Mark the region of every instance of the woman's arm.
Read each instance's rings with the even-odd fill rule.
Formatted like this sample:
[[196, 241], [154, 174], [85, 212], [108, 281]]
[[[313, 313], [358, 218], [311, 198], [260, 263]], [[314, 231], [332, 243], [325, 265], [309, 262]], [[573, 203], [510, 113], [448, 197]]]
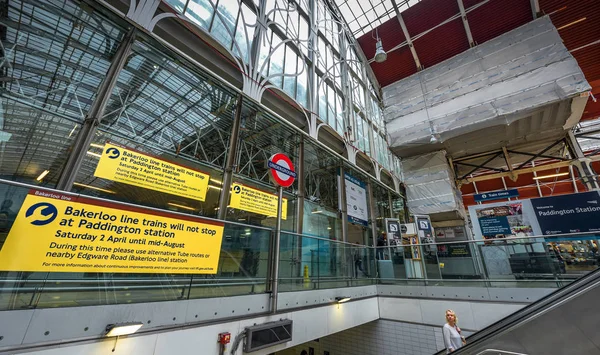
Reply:
[[450, 339], [451, 337], [450, 330], [448, 327], [444, 326], [443, 329], [443, 338], [445, 346], [448, 351], [452, 352], [455, 350], [452, 346]]

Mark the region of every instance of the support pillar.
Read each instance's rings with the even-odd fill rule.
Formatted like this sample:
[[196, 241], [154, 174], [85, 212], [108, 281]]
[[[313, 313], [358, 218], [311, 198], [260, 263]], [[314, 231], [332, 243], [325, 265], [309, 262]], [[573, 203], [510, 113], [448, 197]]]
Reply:
[[303, 233], [304, 200], [305, 196], [305, 188], [304, 155], [304, 137], [300, 135], [300, 140], [298, 146], [297, 155], [298, 153], [298, 160], [296, 164], [297, 180], [297, 200], [296, 207], [297, 205], [296, 218], [296, 233], [301, 234]]
[[577, 169], [582, 182], [588, 191], [600, 189], [600, 182], [597, 174], [594, 170], [591, 164], [591, 159], [586, 157], [585, 156], [575, 136], [572, 131], [569, 131], [567, 137], [567, 142], [569, 150], [573, 158], [578, 160], [573, 164]]
[[230, 192], [233, 174], [234, 163], [236, 159], [239, 136], [243, 100], [243, 96], [240, 94], [238, 98], [235, 115], [233, 122], [225, 168], [224, 171], [222, 189], [219, 204], [218, 219], [225, 220], [227, 211], [227, 207], [229, 202]]
[[85, 118], [80, 131], [72, 147], [71, 152], [68, 158], [57, 185], [57, 189], [67, 191], [71, 190], [77, 174], [82, 164], [88, 149], [93, 139], [104, 114], [107, 104], [118, 79], [119, 74], [125, 65], [135, 39], [135, 29], [131, 29], [124, 37], [114, 56], [104, 79], [98, 89], [96, 97], [89, 110]]

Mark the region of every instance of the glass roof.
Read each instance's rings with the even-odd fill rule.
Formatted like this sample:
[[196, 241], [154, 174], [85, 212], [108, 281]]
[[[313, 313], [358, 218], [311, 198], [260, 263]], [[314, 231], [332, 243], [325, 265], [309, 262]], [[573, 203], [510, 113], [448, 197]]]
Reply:
[[395, 1], [391, 0], [333, 0], [338, 8], [353, 35], [358, 38], [364, 34], [370, 32], [395, 15], [394, 4], [397, 6], [400, 13], [419, 2], [421, 0], [399, 0]]

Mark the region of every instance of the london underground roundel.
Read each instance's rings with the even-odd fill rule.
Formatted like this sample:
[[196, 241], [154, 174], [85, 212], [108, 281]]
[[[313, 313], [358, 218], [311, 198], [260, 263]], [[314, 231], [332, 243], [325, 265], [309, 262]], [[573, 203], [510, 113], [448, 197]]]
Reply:
[[282, 153], [277, 153], [269, 158], [268, 165], [271, 171], [272, 176], [275, 182], [279, 185], [283, 187], [288, 187], [292, 185], [296, 177], [295, 169], [289, 157]]

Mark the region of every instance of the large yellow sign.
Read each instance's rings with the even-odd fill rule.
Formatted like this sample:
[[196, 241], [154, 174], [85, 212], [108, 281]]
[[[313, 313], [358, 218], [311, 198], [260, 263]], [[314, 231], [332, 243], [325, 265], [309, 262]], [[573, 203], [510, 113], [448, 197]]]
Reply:
[[[230, 207], [273, 217], [277, 217], [277, 210], [278, 196], [237, 183], [233, 183], [231, 189], [231, 194]], [[287, 215], [287, 199], [283, 197], [282, 208], [282, 219], [285, 220]]]
[[126, 148], [107, 143], [93, 176], [101, 178], [167, 193], [197, 200], [204, 201], [206, 196], [210, 175], [194, 170]]
[[35, 190], [30, 190], [0, 251], [0, 270], [7, 271], [150, 273], [178, 273], [213, 274], [217, 272], [224, 226], [223, 223], [201, 219], [190, 216], [175, 215], [167, 212], [148, 210], [137, 207]]

